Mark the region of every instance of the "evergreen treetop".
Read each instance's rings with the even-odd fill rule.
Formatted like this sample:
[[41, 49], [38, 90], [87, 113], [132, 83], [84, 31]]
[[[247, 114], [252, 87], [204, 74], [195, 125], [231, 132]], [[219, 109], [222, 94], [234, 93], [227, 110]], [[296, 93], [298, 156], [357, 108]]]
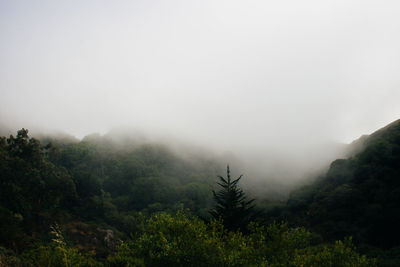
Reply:
[[254, 199], [248, 200], [245, 194], [242, 189], [238, 185], [238, 183], [244, 175], [240, 175], [237, 179], [233, 180], [231, 179], [229, 165], [227, 167], [227, 175], [226, 180], [223, 176], [218, 176], [219, 180], [218, 185], [222, 187], [218, 192], [213, 191], [213, 196], [216, 203], [216, 206], [214, 210], [210, 211], [210, 213], [214, 218], [218, 219], [222, 219], [225, 227], [229, 230], [235, 231], [239, 229], [241, 230], [245, 230], [249, 222], [254, 219], [255, 215], [254, 208]]

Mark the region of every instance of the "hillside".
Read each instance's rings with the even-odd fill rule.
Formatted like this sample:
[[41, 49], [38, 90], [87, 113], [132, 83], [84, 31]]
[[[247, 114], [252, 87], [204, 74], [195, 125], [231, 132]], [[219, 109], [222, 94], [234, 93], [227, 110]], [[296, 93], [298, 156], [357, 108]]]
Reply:
[[[316, 235], [300, 227], [290, 227], [285, 223], [251, 222], [246, 228], [234, 230], [227, 227], [229, 223], [221, 220], [210, 220], [209, 212], [215, 205], [212, 192], [221, 164], [213, 156], [195, 155], [182, 157], [167, 146], [154, 143], [133, 142], [117, 145], [110, 139], [96, 135], [87, 136], [81, 142], [69, 137], [53, 138], [42, 138], [42, 142], [28, 136], [28, 130], [22, 129], [15, 136], [0, 137], [0, 266], [166, 266], [259, 266], [349, 266], [374, 266], [375, 261], [359, 254], [349, 239], [326, 244]], [[244, 192], [238, 189], [238, 198], [244, 201]], [[228, 200], [226, 212], [231, 212]]]
[[[400, 230], [399, 226], [400, 218], [400, 119], [381, 129], [352, 143], [353, 155], [346, 159], [336, 159], [331, 165], [326, 175], [320, 177], [313, 183], [293, 192], [287, 203], [287, 207], [283, 217], [295, 224], [304, 225], [321, 234], [328, 240], [340, 239], [346, 236], [353, 236], [355, 242], [368, 251], [373, 254], [374, 249], [390, 250], [388, 257], [399, 257], [400, 243]], [[397, 262], [389, 266], [396, 266]]]

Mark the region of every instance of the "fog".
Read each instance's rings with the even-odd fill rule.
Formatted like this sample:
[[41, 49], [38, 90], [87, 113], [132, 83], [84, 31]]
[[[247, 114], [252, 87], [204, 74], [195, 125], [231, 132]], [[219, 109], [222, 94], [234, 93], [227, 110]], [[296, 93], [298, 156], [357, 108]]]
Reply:
[[44, 131], [62, 131], [80, 138], [94, 132], [105, 134], [114, 129], [128, 129], [170, 140], [176, 140], [245, 158], [250, 162], [262, 164], [273, 159], [284, 159], [303, 173], [323, 165], [340, 153], [332, 144], [350, 142], [363, 134], [371, 132], [400, 117], [400, 75], [400, 22], [398, 1], [210, 1], [0, 1], [0, 124], [14, 130], [22, 127]]

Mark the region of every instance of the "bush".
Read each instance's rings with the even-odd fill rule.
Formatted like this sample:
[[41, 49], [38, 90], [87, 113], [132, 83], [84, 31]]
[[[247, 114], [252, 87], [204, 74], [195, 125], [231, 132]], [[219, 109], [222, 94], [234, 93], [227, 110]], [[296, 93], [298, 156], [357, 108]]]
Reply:
[[351, 239], [347, 239], [343, 242], [339, 241], [332, 246], [324, 245], [313, 246], [313, 235], [303, 228], [291, 228], [285, 223], [275, 223], [265, 227], [253, 223], [249, 224], [249, 234], [245, 235], [240, 232], [230, 232], [225, 229], [222, 222], [214, 220], [207, 224], [195, 217], [191, 216], [180, 210], [174, 215], [164, 213], [158, 214], [144, 221], [139, 232], [134, 236], [132, 241], [126, 242], [121, 245], [117, 254], [108, 258], [107, 263], [111, 266], [267, 266], [271, 267], [302, 266], [375, 266], [375, 262], [357, 253], [351, 243]]

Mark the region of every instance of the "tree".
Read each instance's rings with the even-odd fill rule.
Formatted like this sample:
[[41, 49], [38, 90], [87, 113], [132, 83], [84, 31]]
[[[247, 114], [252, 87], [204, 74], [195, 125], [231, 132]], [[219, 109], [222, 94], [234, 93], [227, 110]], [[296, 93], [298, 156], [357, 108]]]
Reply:
[[10, 138], [7, 138], [8, 149], [11, 154], [12, 155], [28, 161], [34, 164], [40, 163], [41, 159], [40, 151], [41, 147], [40, 143], [37, 139], [33, 138], [29, 138], [27, 129], [23, 128], [17, 132], [16, 139], [11, 134]]
[[251, 220], [255, 219], [256, 215], [254, 211], [254, 204], [253, 206], [254, 199], [248, 200], [245, 194], [242, 189], [238, 187], [238, 183], [243, 176], [244, 175], [240, 175], [236, 180], [231, 180], [230, 173], [229, 164], [227, 167], [227, 178], [221, 177], [223, 176], [218, 176], [220, 182], [216, 183], [223, 188], [217, 192], [213, 191], [213, 196], [216, 203], [216, 206], [214, 210], [210, 211], [210, 213], [214, 218], [218, 219], [222, 219], [225, 227], [229, 230], [235, 231], [239, 229], [243, 231]]

